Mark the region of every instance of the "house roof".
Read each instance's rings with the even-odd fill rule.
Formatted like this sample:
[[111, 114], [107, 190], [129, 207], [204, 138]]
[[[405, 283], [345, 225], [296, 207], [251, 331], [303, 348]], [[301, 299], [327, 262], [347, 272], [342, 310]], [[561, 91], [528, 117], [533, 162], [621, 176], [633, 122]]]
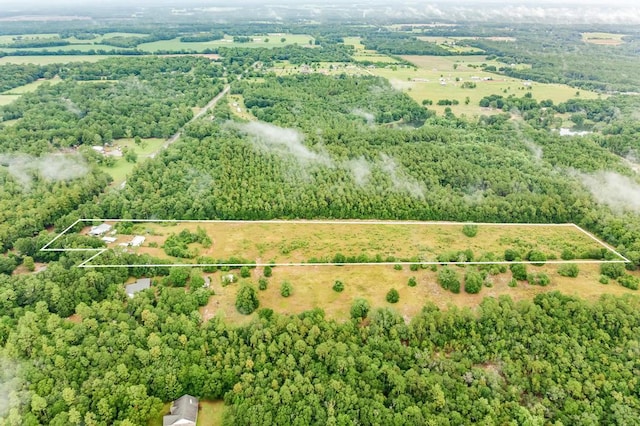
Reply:
[[177, 424], [189, 424], [189, 422], [196, 423], [198, 411], [198, 406], [199, 402], [198, 399], [190, 395], [185, 394], [180, 398], [173, 402], [170, 411], [171, 414], [163, 417], [163, 426], [171, 426]]
[[125, 289], [126, 293], [131, 297], [138, 292], [146, 289], [150, 288], [151, 283], [151, 279], [149, 278], [140, 278], [142, 279], [138, 279], [135, 283], [127, 285]]
[[90, 231], [89, 234], [94, 235], [100, 235], [105, 233], [111, 230], [112, 226], [108, 224], [104, 223], [97, 226], [93, 226]]

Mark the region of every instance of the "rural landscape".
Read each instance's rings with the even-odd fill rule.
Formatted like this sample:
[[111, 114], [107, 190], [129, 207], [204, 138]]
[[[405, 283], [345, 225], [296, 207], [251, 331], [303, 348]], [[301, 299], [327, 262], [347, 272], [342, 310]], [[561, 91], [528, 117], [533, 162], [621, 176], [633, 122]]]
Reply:
[[640, 418], [640, 73], [640, 8], [626, 4], [560, 2], [487, 4], [477, 0], [458, 5], [404, 4], [280, 4], [154, 3], [143, 0], [98, 7], [57, 0], [50, 3], [11, 1], [0, 13], [0, 425], [462, 425], [637, 425]]

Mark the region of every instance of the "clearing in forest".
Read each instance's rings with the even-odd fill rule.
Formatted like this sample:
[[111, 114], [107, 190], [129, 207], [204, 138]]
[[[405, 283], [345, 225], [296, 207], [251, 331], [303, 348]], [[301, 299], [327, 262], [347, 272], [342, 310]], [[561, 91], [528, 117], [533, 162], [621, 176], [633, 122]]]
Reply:
[[[573, 224], [467, 224], [452, 222], [421, 222], [337, 220], [323, 221], [185, 221], [105, 220], [110, 230], [95, 237], [108, 237], [106, 248], [88, 249], [97, 252], [83, 263], [83, 267], [123, 267], [127, 265], [105, 265], [100, 263], [100, 254], [109, 249], [122, 250], [151, 256], [159, 261], [149, 266], [166, 265], [170, 266], [241, 265], [313, 266], [351, 264], [359, 265], [410, 264], [476, 264], [505, 262], [505, 251], [515, 252], [515, 262], [532, 263], [531, 253], [542, 254], [547, 263], [582, 263], [627, 262], [628, 260], [597, 238]], [[66, 251], [55, 242], [76, 225], [86, 225], [80, 232], [86, 235], [92, 230], [89, 225], [103, 222], [87, 219], [78, 221], [47, 244], [43, 250]], [[133, 246], [129, 243], [137, 236], [144, 237], [143, 243]]]

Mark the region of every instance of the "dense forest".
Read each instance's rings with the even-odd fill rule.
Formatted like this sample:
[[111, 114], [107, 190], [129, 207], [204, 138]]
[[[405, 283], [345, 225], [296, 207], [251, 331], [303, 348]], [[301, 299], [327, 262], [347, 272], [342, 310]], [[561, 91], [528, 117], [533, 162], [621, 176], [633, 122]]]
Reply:
[[[188, 393], [204, 400], [225, 400], [225, 424], [407, 424], [592, 424], [635, 425], [640, 417], [639, 353], [640, 299], [633, 294], [587, 301], [553, 291], [517, 302], [506, 296], [486, 298], [473, 309], [441, 308], [429, 303], [414, 317], [400, 315], [397, 289], [386, 294], [393, 308], [373, 309], [365, 299], [354, 300], [349, 317], [330, 320], [321, 307], [291, 316], [258, 306], [272, 270], [265, 268], [256, 288], [244, 283], [235, 305], [240, 315], [254, 315], [240, 326], [216, 317], [205, 321], [199, 309], [217, 297], [197, 269], [146, 266], [93, 269], [75, 267], [91, 255], [84, 252], [44, 252], [39, 249], [78, 218], [201, 219], [289, 219], [300, 218], [444, 220], [471, 222], [576, 223], [601, 237], [633, 261], [624, 266], [631, 271], [640, 266], [640, 218], [637, 207], [638, 100], [624, 95], [558, 102], [497, 92], [479, 100], [487, 115], [457, 117], [450, 109], [440, 116], [378, 76], [312, 73], [277, 76], [270, 66], [280, 60], [292, 65], [353, 62], [354, 48], [340, 44], [346, 36], [360, 36], [367, 48], [390, 54], [451, 55], [444, 48], [419, 40], [414, 26], [385, 31], [376, 26], [288, 24], [177, 24], [160, 33], [155, 26], [113, 25], [89, 28], [73, 22], [61, 36], [89, 40], [110, 32], [135, 32], [147, 37], [121, 36], [110, 41], [131, 55], [97, 61], [48, 65], [0, 65], [0, 92], [41, 79], [49, 80], [0, 110], [0, 425], [145, 425], [162, 411], [163, 404]], [[579, 28], [518, 26], [513, 29], [487, 25], [481, 28], [439, 27], [424, 30], [423, 35], [509, 35], [517, 41], [467, 40], [505, 63], [498, 73], [607, 91], [628, 91], [636, 82], [634, 41], [606, 48], [582, 44]], [[192, 56], [151, 56], [134, 49], [140, 42], [181, 37], [188, 43], [216, 39], [232, 31], [238, 38], [275, 32], [311, 34], [318, 44], [271, 49], [232, 47], [211, 49], [222, 56], [218, 61]], [[122, 185], [113, 187], [102, 157], [89, 147], [113, 144], [119, 139], [167, 138], [179, 131], [181, 138], [137, 163]], [[161, 252], [187, 259], [197, 256], [192, 244], [212, 244], [204, 230], [169, 235]], [[476, 269], [441, 268], [438, 284], [457, 294], [463, 275], [466, 294], [478, 293], [483, 277]], [[149, 265], [158, 259], [124, 250], [109, 250], [100, 256], [102, 264]], [[101, 240], [69, 232], [54, 247], [106, 247]], [[240, 106], [225, 98], [199, 120], [191, 118], [227, 85]], [[139, 277], [153, 277], [153, 287], [128, 298], [123, 284]], [[510, 279], [548, 284], [546, 274], [504, 268]], [[619, 264], [601, 269], [604, 279], [621, 277], [637, 287], [637, 278]], [[556, 129], [568, 122], [589, 133], [565, 138]], [[279, 294], [290, 297], [293, 285], [284, 281]], [[562, 271], [580, 281], [575, 265]], [[512, 69], [510, 63], [530, 63], [531, 69]], [[612, 200], [605, 192], [622, 192], [629, 196]], [[333, 291], [343, 291], [345, 284], [336, 280]], [[609, 187], [596, 180], [605, 175]], [[446, 281], [455, 277], [456, 289]]]

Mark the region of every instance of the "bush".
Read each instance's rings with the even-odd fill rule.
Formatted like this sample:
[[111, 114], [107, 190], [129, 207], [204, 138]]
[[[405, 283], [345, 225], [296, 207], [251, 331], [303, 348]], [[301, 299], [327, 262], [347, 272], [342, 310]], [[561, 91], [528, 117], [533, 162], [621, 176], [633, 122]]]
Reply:
[[336, 280], [332, 288], [334, 291], [339, 293], [343, 291], [344, 289], [344, 285], [342, 281], [338, 280]]
[[626, 288], [633, 290], [638, 290], [640, 281], [640, 279], [634, 276], [627, 274], [625, 274], [618, 279], [619, 284]]
[[535, 285], [546, 286], [550, 283], [550, 279], [547, 274], [543, 273], [544, 272], [541, 272], [537, 273], [531, 273], [527, 275], [527, 280], [531, 285]]
[[420, 265], [418, 264], [411, 264], [410, 267], [410, 271], [418, 271]]
[[509, 281], [508, 286], [513, 288], [517, 287], [518, 283], [516, 279], [513, 278]]
[[240, 276], [243, 278], [249, 278], [251, 275], [250, 270], [248, 266], [242, 266], [240, 269]]
[[546, 263], [547, 257], [543, 252], [535, 250], [531, 250], [527, 255], [527, 260], [531, 261], [533, 265], [538, 266], [542, 266]]
[[506, 261], [510, 261], [509, 262], [517, 260], [519, 260], [521, 256], [519, 252], [513, 249], [506, 249], [504, 255], [505, 262]]
[[387, 293], [386, 297], [386, 301], [390, 303], [397, 303], [399, 300], [399, 294], [397, 290], [396, 289], [392, 289]]
[[444, 289], [452, 291], [454, 293], [460, 293], [460, 282], [456, 272], [452, 269], [448, 267], [443, 267], [440, 271], [437, 278], [438, 282]]
[[177, 287], [185, 287], [186, 283], [189, 278], [190, 274], [188, 269], [184, 267], [173, 267], [170, 271], [168, 276], [167, 281], [170, 285]]
[[237, 281], [237, 279], [235, 275], [233, 274], [227, 274], [222, 277], [222, 285], [223, 287], [233, 283]]
[[476, 236], [478, 231], [478, 226], [475, 224], [466, 224], [464, 225], [463, 226], [462, 231], [464, 235], [471, 238]]
[[610, 278], [608, 276], [602, 275], [599, 278], [599, 283], [602, 284], [609, 284]]
[[579, 269], [577, 265], [575, 264], [563, 264], [559, 266], [558, 270], [558, 274], [565, 277], [573, 277], [573, 278], [577, 277], [579, 273]]
[[403, 269], [401, 264], [395, 264], [394, 266], [394, 270], [401, 270]]
[[520, 281], [523, 281], [527, 279], [527, 269], [525, 264], [513, 264], [509, 266], [512, 273], [513, 278]]
[[258, 308], [259, 304], [257, 294], [254, 288], [250, 286], [243, 286], [238, 292], [235, 304], [236, 308], [240, 313], [244, 315], [248, 315], [254, 312]]
[[263, 291], [267, 289], [268, 285], [268, 281], [265, 277], [261, 277], [258, 281], [258, 286], [259, 290]]
[[465, 276], [464, 291], [470, 294], [475, 294], [479, 293], [481, 289], [483, 284], [483, 280], [482, 276], [479, 272], [472, 270], [468, 270]]
[[612, 279], [616, 279], [623, 276], [625, 273], [625, 269], [623, 263], [602, 263], [600, 266], [600, 273], [603, 275], [608, 277]]
[[33, 272], [35, 269], [35, 263], [33, 257], [29, 256], [25, 256], [22, 262], [24, 266], [29, 272]]
[[290, 282], [286, 281], [283, 281], [281, 285], [280, 292], [281, 296], [285, 297], [289, 297], [292, 293], [293, 292], [293, 288]]
[[575, 253], [571, 250], [567, 249], [565, 249], [561, 252], [561, 256], [560, 256], [562, 260], [572, 260], [576, 258], [576, 257]]
[[264, 277], [271, 277], [272, 275], [272, 267], [267, 265], [267, 266], [264, 267], [263, 272]]
[[350, 311], [351, 318], [356, 319], [363, 319], [367, 317], [370, 307], [368, 302], [364, 299], [356, 299], [352, 305]]
[[408, 286], [413, 287], [415, 287], [417, 284], [416, 278], [414, 277], [410, 277], [408, 281]]

